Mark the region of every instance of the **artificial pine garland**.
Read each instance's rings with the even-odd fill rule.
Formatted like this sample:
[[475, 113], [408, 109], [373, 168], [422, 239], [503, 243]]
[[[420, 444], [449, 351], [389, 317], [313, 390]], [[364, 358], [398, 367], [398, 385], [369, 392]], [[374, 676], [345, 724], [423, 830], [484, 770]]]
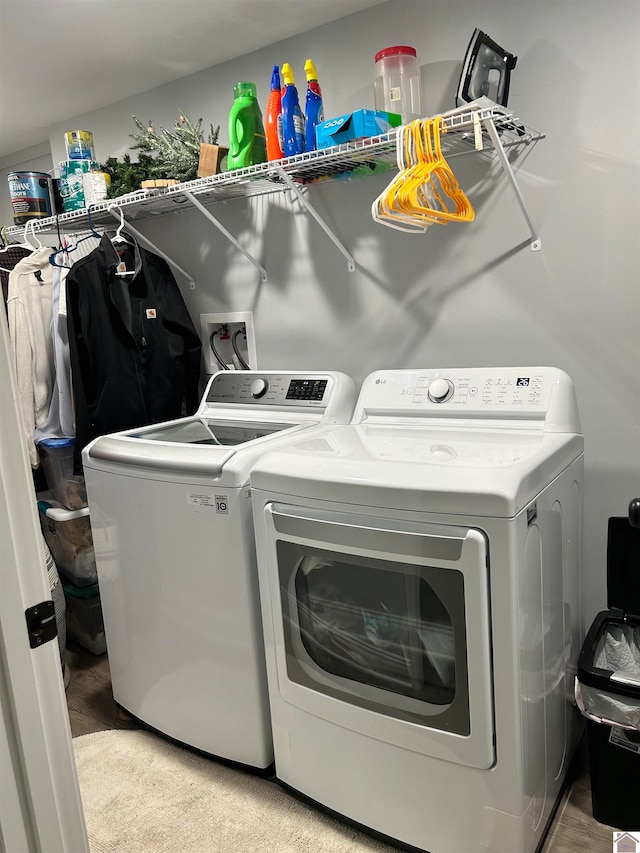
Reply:
[[110, 175], [110, 183], [107, 193], [108, 200], [140, 189], [142, 181], [150, 179], [152, 174], [156, 167], [153, 158], [145, 154], [140, 154], [137, 162], [131, 162], [130, 154], [125, 154], [122, 161], [112, 157], [101, 164], [101, 170]]
[[[149, 178], [173, 178], [181, 182], [195, 179], [197, 174], [201, 143], [205, 142], [202, 130], [202, 118], [194, 125], [182, 111], [174, 125], [173, 133], [161, 126], [159, 134], [156, 132], [151, 121], [145, 127], [134, 114], [133, 119], [140, 133], [130, 135], [137, 144], [131, 148], [138, 149], [142, 154], [153, 155]], [[211, 124], [208, 140], [209, 144], [217, 144], [220, 127], [214, 129]]]
[[[130, 154], [125, 154], [121, 162], [116, 158], [109, 158], [101, 165], [101, 169], [109, 174], [111, 181], [106, 198], [114, 198], [140, 189], [143, 180], [174, 179], [181, 182], [196, 179], [200, 154], [200, 146], [204, 141], [201, 119], [194, 125], [182, 111], [172, 133], [161, 126], [159, 135], [155, 130], [151, 122], [145, 127], [134, 114], [133, 119], [141, 133], [129, 135], [137, 142], [131, 149], [139, 151], [137, 162], [132, 162]], [[210, 144], [217, 144], [220, 127], [215, 128], [211, 124], [208, 140]]]

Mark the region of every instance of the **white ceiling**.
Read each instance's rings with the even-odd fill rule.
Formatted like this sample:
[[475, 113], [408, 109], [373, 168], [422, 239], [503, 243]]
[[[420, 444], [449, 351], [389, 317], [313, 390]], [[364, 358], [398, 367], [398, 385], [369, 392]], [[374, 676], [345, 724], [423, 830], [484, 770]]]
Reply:
[[386, 0], [0, 0], [0, 157], [48, 141], [48, 127], [242, 55], [380, 3]]

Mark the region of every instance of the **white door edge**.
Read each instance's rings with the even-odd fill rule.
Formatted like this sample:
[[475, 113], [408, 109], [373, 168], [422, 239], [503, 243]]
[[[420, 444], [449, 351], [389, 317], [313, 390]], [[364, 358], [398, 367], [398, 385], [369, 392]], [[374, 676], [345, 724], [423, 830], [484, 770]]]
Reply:
[[13, 853], [89, 853], [89, 849], [77, 777], [58, 646], [55, 639], [36, 649], [30, 649], [25, 610], [51, 598], [40, 540], [41, 536], [18, 403], [14, 369], [10, 355], [7, 323], [0, 320], [0, 512], [1, 585], [0, 606], [0, 818], [0, 847]]

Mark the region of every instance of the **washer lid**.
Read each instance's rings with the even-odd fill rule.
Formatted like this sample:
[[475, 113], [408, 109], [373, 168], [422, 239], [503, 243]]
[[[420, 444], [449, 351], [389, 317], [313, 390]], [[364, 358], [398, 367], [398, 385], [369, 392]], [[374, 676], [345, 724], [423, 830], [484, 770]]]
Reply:
[[147, 476], [165, 474], [177, 477], [186, 475], [220, 479], [225, 474], [227, 485], [247, 483], [250, 469], [256, 458], [270, 446], [281, 444], [297, 430], [310, 429], [321, 423], [349, 423], [356, 397], [353, 380], [345, 374], [333, 371], [317, 372], [271, 371], [220, 371], [209, 380], [198, 411], [194, 416], [118, 432], [96, 438], [83, 449], [82, 455], [84, 467], [124, 471]]
[[546, 485], [583, 452], [583, 436], [515, 430], [457, 430], [395, 425], [361, 424], [322, 430], [309, 437], [294, 440], [281, 449], [267, 454], [257, 461], [251, 473], [251, 487], [277, 493], [377, 507], [498, 517], [512, 517], [531, 501]]
[[[104, 467], [103, 463], [124, 468], [153, 470], [165, 473], [199, 475], [219, 478], [226, 466], [234, 476], [238, 469], [246, 475], [255, 457], [265, 450], [265, 444], [281, 435], [291, 436], [296, 430], [313, 428], [313, 426], [288, 423], [211, 419], [196, 416], [97, 438], [83, 450], [83, 463], [85, 467]], [[231, 465], [231, 460], [240, 455], [237, 465]]]

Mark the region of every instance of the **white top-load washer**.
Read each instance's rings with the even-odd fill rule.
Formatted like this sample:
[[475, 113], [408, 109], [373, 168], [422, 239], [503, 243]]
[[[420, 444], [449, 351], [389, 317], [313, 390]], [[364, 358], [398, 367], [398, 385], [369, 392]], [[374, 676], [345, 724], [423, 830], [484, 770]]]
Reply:
[[579, 578], [583, 444], [573, 385], [564, 371], [545, 367], [380, 371], [365, 379], [351, 425], [326, 429], [262, 456], [252, 471], [251, 482], [277, 779], [284, 785], [376, 834], [429, 853], [532, 853], [540, 841], [563, 782], [579, 730], [579, 717], [572, 704], [572, 686], [580, 645]]
[[341, 373], [222, 371], [211, 377], [195, 416], [97, 438], [82, 451], [114, 699], [122, 708], [148, 726], [197, 750], [263, 771], [273, 762], [249, 484], [249, 469], [264, 451], [298, 435], [312, 436], [321, 423], [349, 423], [356, 396], [353, 380]]

